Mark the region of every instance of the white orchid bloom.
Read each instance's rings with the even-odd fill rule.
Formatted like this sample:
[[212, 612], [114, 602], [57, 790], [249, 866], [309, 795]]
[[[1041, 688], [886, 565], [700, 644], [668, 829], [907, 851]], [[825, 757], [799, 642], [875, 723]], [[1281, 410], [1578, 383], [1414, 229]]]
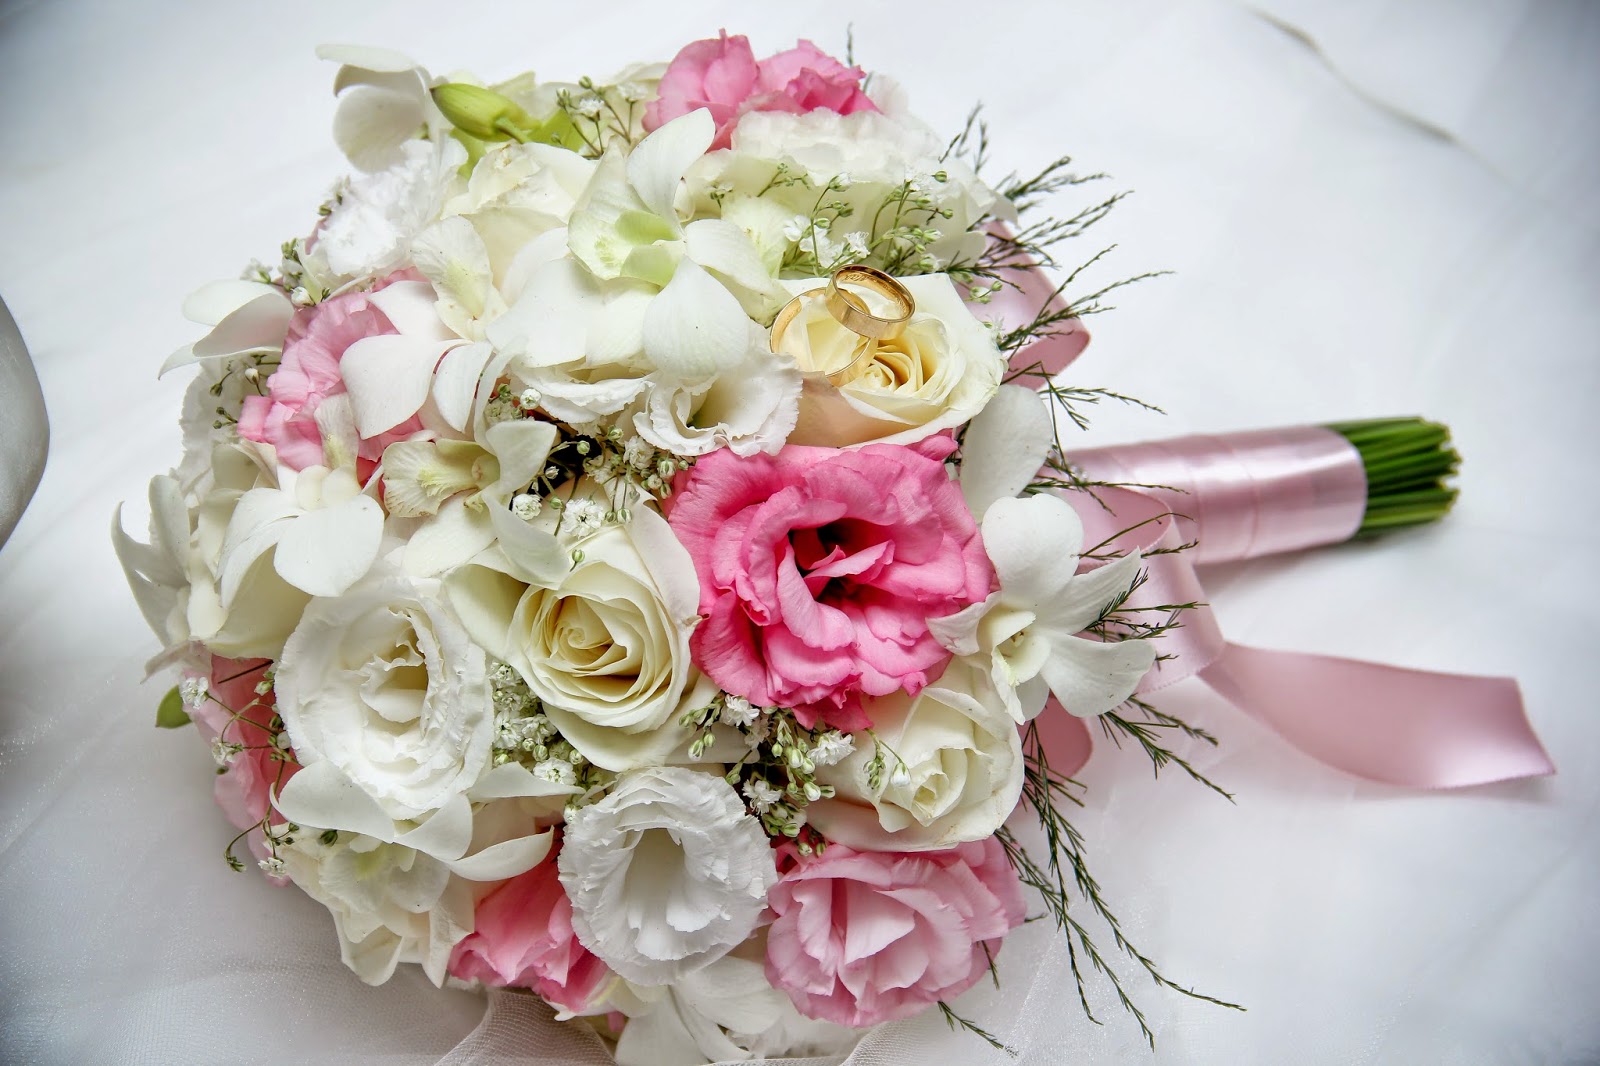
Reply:
[[427, 129], [443, 123], [428, 91], [432, 80], [426, 70], [405, 54], [378, 47], [347, 45], [322, 45], [316, 49], [319, 58], [341, 64], [333, 85], [339, 101], [334, 123], [334, 139], [353, 165], [364, 171], [379, 171], [395, 163], [401, 146]]
[[602, 283], [624, 278], [646, 283], [658, 292], [644, 313], [645, 353], [653, 367], [689, 380], [701, 380], [742, 361], [746, 350], [748, 319], [767, 321], [787, 299], [742, 228], [719, 218], [682, 223], [675, 204], [684, 174], [710, 148], [716, 129], [708, 111], [702, 109], [672, 120], [647, 137], [627, 156], [612, 152], [602, 159], [586, 194], [573, 213], [568, 232], [570, 252]]
[[384, 313], [398, 333], [362, 338], [345, 350], [338, 367], [349, 395], [356, 428], [363, 438], [374, 438], [420, 413], [437, 429], [464, 431], [471, 414], [481, 374], [492, 353], [486, 343], [467, 341], [440, 318], [435, 285], [420, 281], [399, 281], [367, 296], [370, 303]]
[[1156, 658], [1149, 640], [1104, 642], [1080, 636], [1136, 580], [1142, 560], [1136, 552], [1079, 575], [1078, 570], [1085, 532], [1077, 512], [1062, 498], [1044, 493], [1015, 499], [1039, 470], [1054, 434], [1050, 412], [1037, 392], [1007, 385], [969, 427], [963, 449], [962, 487], [969, 506], [980, 519], [983, 543], [1000, 583], [999, 591], [956, 614], [929, 622], [930, 631], [949, 649], [987, 669], [1013, 718], [1020, 724], [1039, 714], [1050, 693], [1072, 714], [1085, 718], [1109, 711], [1131, 695]]
[[270, 551], [274, 570], [285, 582], [312, 596], [340, 596], [366, 574], [378, 556], [383, 530], [383, 508], [364, 492], [351, 469], [314, 466], [298, 472], [279, 465], [273, 483], [251, 489], [240, 496], [225, 530], [219, 556], [218, 593], [222, 606], [229, 609], [252, 570]]
[[213, 282], [199, 288], [184, 301], [183, 310], [185, 317], [197, 323], [213, 327], [205, 337], [172, 353], [160, 368], [160, 375], [182, 366], [204, 361], [212, 361], [282, 350], [294, 308], [288, 297], [278, 287], [255, 281], [232, 279]]

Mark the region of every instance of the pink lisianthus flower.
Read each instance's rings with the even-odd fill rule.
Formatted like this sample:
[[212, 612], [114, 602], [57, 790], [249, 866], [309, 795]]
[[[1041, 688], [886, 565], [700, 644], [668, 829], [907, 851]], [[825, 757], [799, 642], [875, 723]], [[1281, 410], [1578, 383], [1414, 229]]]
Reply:
[[205, 698], [189, 711], [199, 730], [223, 763], [214, 783], [214, 799], [235, 829], [252, 830], [246, 838], [251, 851], [260, 860], [269, 856], [260, 823], [267, 818], [274, 826], [285, 819], [271, 806], [271, 796], [300, 769], [290, 749], [277, 749], [273, 726], [277, 716], [274, 692], [256, 693], [271, 660], [235, 660], [212, 655]]
[[934, 436], [912, 446], [874, 445], [851, 451], [796, 446], [743, 458], [723, 449], [699, 460], [670, 508], [669, 522], [695, 564], [700, 584], [702, 621], [690, 639], [693, 661], [725, 690], [762, 705], [790, 707], [807, 728], [821, 721], [844, 731], [870, 728], [860, 697], [919, 691], [947, 665], [951, 655], [930, 634], [926, 623], [984, 599], [994, 586], [994, 574], [960, 490], [949, 478], [943, 462], [955, 446], [948, 436]]
[[474, 931], [455, 945], [448, 968], [451, 975], [464, 980], [478, 979], [487, 985], [529, 987], [558, 1008], [575, 1012], [586, 1010], [613, 973], [603, 962], [580, 944], [573, 931], [571, 903], [559, 879], [554, 856], [502, 884], [477, 904]]
[[[245, 397], [237, 430], [244, 439], [273, 445], [282, 464], [297, 470], [325, 464], [322, 433], [315, 417], [317, 410], [326, 399], [346, 392], [339, 364], [346, 350], [360, 339], [399, 333], [386, 315], [369, 301], [370, 295], [400, 280], [423, 280], [417, 272], [405, 269], [379, 280], [370, 290], [344, 293], [296, 312], [291, 321], [280, 364], [270, 375], [267, 395]], [[378, 436], [360, 441], [359, 458], [375, 462], [388, 444], [411, 438], [424, 427], [416, 416]]]
[[823, 108], [844, 115], [860, 111], [878, 111], [876, 104], [860, 89], [864, 71], [846, 66], [803, 39], [792, 49], [756, 62], [748, 39], [742, 35], [730, 37], [724, 32], [717, 38], [696, 41], [684, 47], [669, 65], [660, 82], [657, 98], [647, 106], [643, 125], [648, 131], [700, 108], [709, 109], [718, 129], [712, 148], [728, 148], [733, 128], [743, 115], [752, 111], [781, 111], [800, 114]]
[[1021, 885], [998, 840], [993, 837], [947, 850], [910, 853], [861, 852], [833, 843], [820, 855], [795, 862], [769, 894], [769, 905], [777, 917], [768, 930], [766, 972], [769, 982], [786, 993], [802, 1014], [848, 1026], [865, 1027], [913, 1015], [929, 1005], [959, 995], [982, 977], [1006, 934], [1022, 922], [1025, 911]]

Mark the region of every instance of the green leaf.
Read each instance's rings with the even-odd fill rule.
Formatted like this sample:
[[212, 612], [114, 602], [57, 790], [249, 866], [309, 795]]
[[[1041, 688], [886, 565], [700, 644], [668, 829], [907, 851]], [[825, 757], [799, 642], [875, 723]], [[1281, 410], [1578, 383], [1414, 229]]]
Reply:
[[162, 699], [157, 710], [155, 723], [157, 727], [170, 729], [181, 727], [190, 723], [192, 719], [185, 709], [178, 688], [174, 686]]

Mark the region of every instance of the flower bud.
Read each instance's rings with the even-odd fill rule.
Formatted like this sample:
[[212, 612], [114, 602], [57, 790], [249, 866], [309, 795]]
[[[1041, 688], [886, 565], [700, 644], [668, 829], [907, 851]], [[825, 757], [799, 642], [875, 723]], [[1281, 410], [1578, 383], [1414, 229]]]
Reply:
[[463, 83], [449, 83], [432, 88], [433, 102], [453, 125], [470, 136], [487, 141], [500, 141], [514, 136], [513, 129], [523, 134], [514, 138], [522, 141], [536, 124], [521, 107], [507, 97], [484, 87]]

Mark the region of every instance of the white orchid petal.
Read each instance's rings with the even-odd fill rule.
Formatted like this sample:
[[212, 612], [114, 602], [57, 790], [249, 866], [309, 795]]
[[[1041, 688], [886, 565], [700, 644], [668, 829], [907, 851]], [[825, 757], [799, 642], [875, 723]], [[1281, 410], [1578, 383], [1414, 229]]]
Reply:
[[1097, 619], [1105, 607], [1129, 590], [1142, 564], [1141, 555], [1133, 553], [1102, 565], [1075, 577], [1063, 596], [1056, 598], [1040, 612], [1047, 624], [1068, 633], [1078, 633]]
[[534, 271], [516, 304], [486, 328], [487, 341], [499, 352], [534, 367], [557, 365], [582, 360], [587, 353], [588, 327], [592, 305], [600, 300], [597, 286], [576, 261], [561, 259], [548, 263]]
[[[340, 64], [355, 71], [369, 71], [377, 73], [395, 73], [418, 69], [418, 65], [410, 56], [398, 51], [376, 46], [330, 43], [316, 46], [315, 53], [319, 59]], [[346, 71], [340, 70], [340, 76], [344, 76]]]
[[400, 147], [422, 129], [427, 119], [426, 95], [420, 93], [364, 82], [353, 85], [341, 94], [333, 130], [335, 142], [353, 165], [366, 172], [383, 170], [395, 161]]
[[685, 229], [687, 254], [690, 259], [728, 284], [748, 314], [765, 321], [767, 316], [775, 313], [789, 297], [787, 291], [776, 282], [763, 263], [760, 255], [746, 232], [734, 223], [721, 219], [703, 219], [690, 223]]
[[539, 269], [549, 263], [563, 259], [567, 255], [568, 233], [565, 226], [543, 234], [524, 245], [506, 269], [505, 276], [500, 288], [506, 299], [514, 304], [521, 296]]
[[163, 363], [158, 376], [178, 367], [203, 360], [238, 356], [246, 354], [282, 350], [294, 309], [288, 298], [275, 288], [252, 299], [229, 313], [203, 338], [191, 345], [179, 349]]
[[239, 279], [223, 279], [206, 284], [189, 295], [183, 303], [182, 312], [185, 318], [200, 324], [215, 326], [230, 314], [259, 297], [267, 295], [283, 296], [280, 289], [262, 282]]
[[493, 526], [485, 509], [465, 506], [465, 494], [449, 498], [431, 519], [420, 526], [406, 544], [401, 562], [407, 573], [419, 577], [434, 577], [463, 565], [492, 544], [495, 538]]
[[1041, 612], [1063, 596], [1074, 575], [1083, 540], [1083, 525], [1074, 508], [1058, 497], [1042, 494], [1019, 499], [999, 499], [989, 506], [982, 520], [982, 541], [999, 579], [1005, 604]]
[[536, 776], [521, 763], [508, 762], [485, 771], [468, 791], [468, 798], [475, 802], [486, 802], [497, 799], [534, 797], [535, 798], [579, 794], [583, 790], [575, 785], [564, 785]]
[[449, 862], [450, 871], [468, 880], [482, 882], [503, 880], [525, 872], [542, 862], [550, 853], [553, 842], [553, 829], [493, 844], [471, 855]]
[[412, 242], [411, 249], [415, 266], [432, 282], [440, 297], [453, 300], [473, 316], [481, 316], [488, 307], [492, 288], [492, 268], [488, 251], [482, 239], [467, 219], [456, 216], [440, 220], [421, 232]]
[[1046, 400], [1034, 390], [1015, 385], [1004, 385], [972, 420], [963, 439], [960, 485], [971, 513], [981, 518], [994, 501], [1016, 497], [1037, 475], [1056, 436], [1054, 424]]
[[[394, 821], [373, 798], [363, 791], [338, 767], [325, 759], [318, 759], [305, 765], [284, 784], [273, 806], [288, 820], [306, 826], [321, 828], [336, 828], [387, 842], [394, 837]], [[303, 758], [311, 753], [303, 750], [303, 742], [290, 738]]]
[[659, 370], [685, 381], [704, 380], [743, 361], [750, 346], [751, 321], [731, 293], [691, 260], [682, 263], [670, 282], [650, 304], [643, 321], [645, 355]]
[[1052, 643], [1052, 654], [1041, 669], [1041, 676], [1064, 708], [1077, 717], [1092, 717], [1112, 709], [1128, 698], [1155, 661], [1155, 649], [1150, 640], [1133, 640], [1105, 643], [1074, 637]]
[[395, 427], [417, 413], [428, 398], [435, 369], [449, 344], [443, 342], [413, 338], [403, 335], [386, 335], [364, 338], [349, 346], [340, 362], [340, 372], [350, 396], [357, 427], [363, 438], [372, 438]]
[[478, 386], [484, 370], [493, 353], [492, 347], [485, 341], [454, 347], [443, 357], [437, 368], [433, 385], [433, 396], [441, 415], [449, 427], [463, 433], [471, 420]]
[[416, 338], [446, 340], [457, 339], [446, 328], [439, 317], [435, 307], [437, 296], [433, 285], [426, 281], [405, 280], [393, 283], [366, 295], [367, 301], [381, 311], [399, 333]]
[[627, 158], [627, 177], [634, 190], [649, 209], [664, 219], [676, 220], [675, 200], [680, 181], [691, 165], [706, 153], [715, 138], [716, 126], [709, 110], [702, 108], [667, 122], [644, 139]]
[[500, 468], [500, 476], [490, 492], [502, 500], [508, 498], [510, 493], [532, 482], [542, 470], [559, 434], [554, 425], [545, 421], [530, 419], [518, 419], [495, 424], [488, 428], [484, 436], [487, 447], [497, 458]]
[[503, 507], [490, 506], [490, 518], [494, 531], [507, 558], [523, 578], [530, 583], [553, 587], [571, 567], [571, 557], [556, 537], [546, 531], [535, 528]]
[[954, 614], [945, 617], [929, 619], [927, 624], [930, 633], [941, 645], [955, 654], [964, 656], [977, 654], [979, 650], [978, 629], [980, 623], [997, 601], [999, 594], [992, 594], [982, 601], [970, 605]]
[[470, 845], [473, 824], [471, 806], [464, 793], [456, 792], [418, 826], [394, 836], [394, 842], [442, 860], [451, 861], [460, 859]]
[[338, 596], [345, 592], [369, 570], [376, 559], [382, 538], [383, 514], [381, 506], [369, 497], [359, 496], [338, 505], [305, 512], [285, 524], [278, 541], [274, 562], [277, 572], [285, 581], [314, 596]]

